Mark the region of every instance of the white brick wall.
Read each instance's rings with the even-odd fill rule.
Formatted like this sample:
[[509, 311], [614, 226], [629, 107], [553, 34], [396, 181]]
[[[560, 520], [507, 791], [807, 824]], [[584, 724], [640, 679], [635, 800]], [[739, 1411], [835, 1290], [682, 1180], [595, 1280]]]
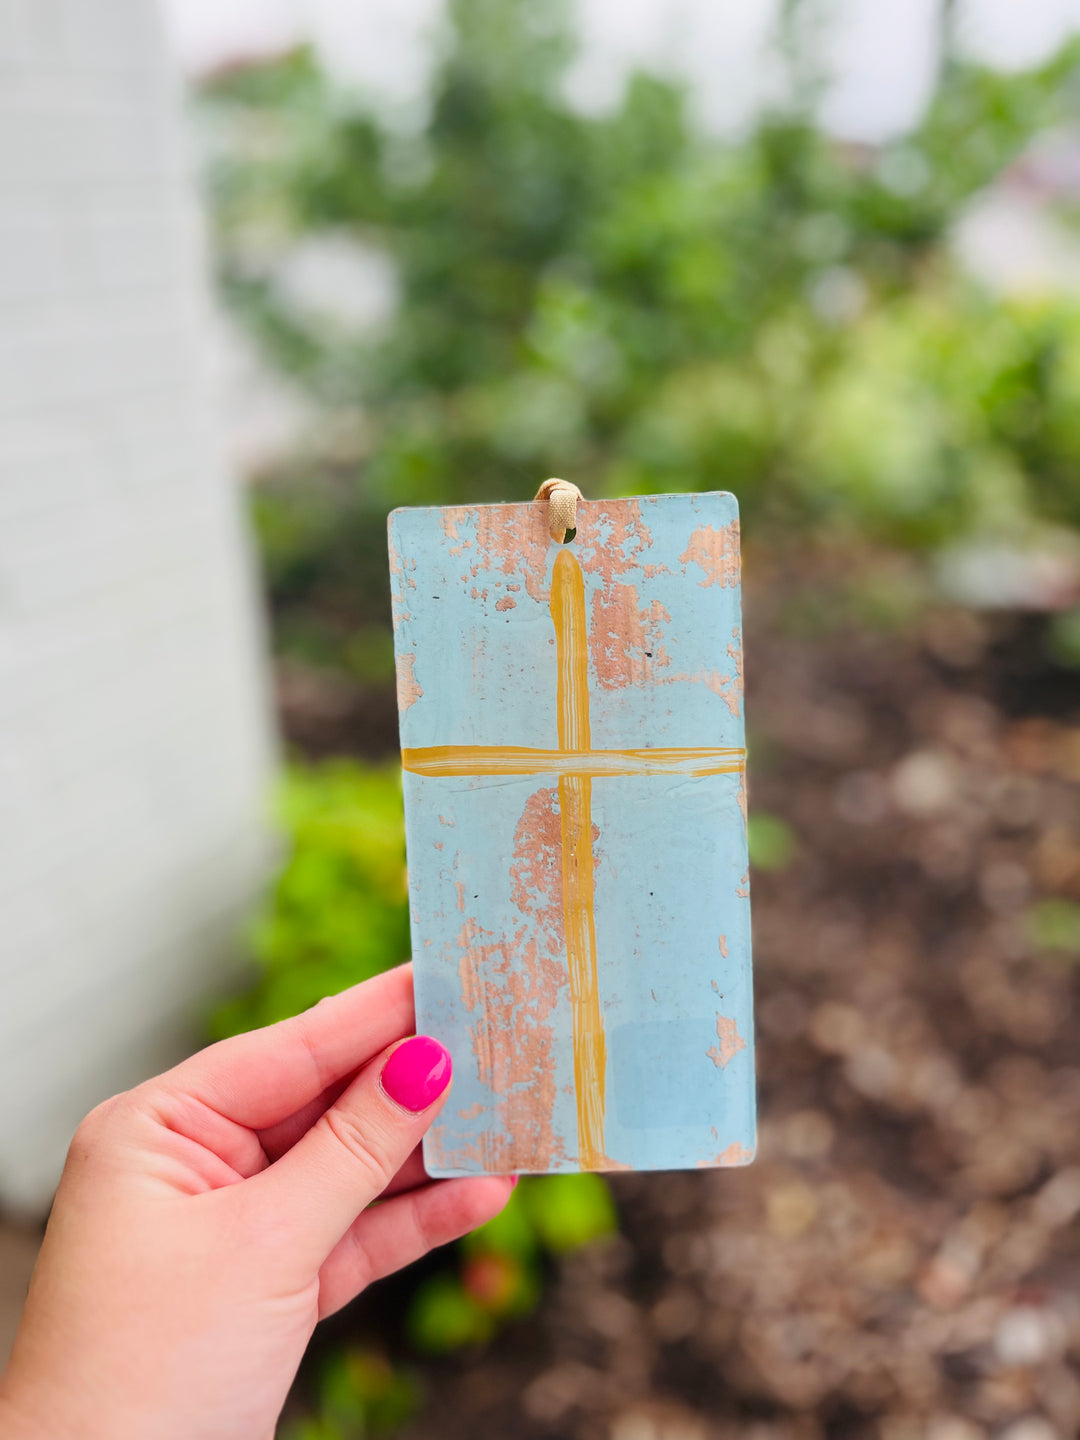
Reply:
[[206, 997], [221, 985], [237, 921], [265, 871], [268, 849], [261, 818], [273, 755], [248, 554], [234, 488], [221, 462], [206, 364], [210, 318], [201, 231], [180, 125], [178, 97], [152, 0], [0, 0], [0, 1095], [0, 1203], [28, 1210], [46, 1204], [74, 1123], [96, 1100], [177, 1058]]

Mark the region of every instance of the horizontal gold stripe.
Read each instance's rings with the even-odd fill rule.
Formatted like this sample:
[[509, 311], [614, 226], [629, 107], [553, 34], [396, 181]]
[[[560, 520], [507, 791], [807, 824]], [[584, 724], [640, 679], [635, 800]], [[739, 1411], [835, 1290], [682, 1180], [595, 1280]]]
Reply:
[[548, 774], [593, 777], [648, 775], [679, 775], [691, 777], [742, 772], [746, 752], [740, 748], [677, 748], [590, 750], [537, 749], [507, 746], [434, 746], [402, 750], [403, 769], [423, 776], [523, 776]]

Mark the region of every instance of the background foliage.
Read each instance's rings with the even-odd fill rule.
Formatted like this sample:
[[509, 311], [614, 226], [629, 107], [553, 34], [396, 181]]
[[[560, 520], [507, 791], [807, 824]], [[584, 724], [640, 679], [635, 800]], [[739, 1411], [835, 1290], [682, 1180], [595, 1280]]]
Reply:
[[[949, 231], [968, 201], [1001, 173], [1036, 133], [1068, 114], [1074, 47], [1035, 72], [1004, 76], [950, 59], [925, 118], [912, 134], [877, 151], [835, 144], [814, 127], [807, 82], [794, 75], [790, 108], [766, 115], [741, 144], [705, 138], [692, 127], [686, 96], [676, 84], [639, 74], [614, 115], [592, 118], [570, 110], [560, 85], [572, 49], [550, 0], [454, 0], [454, 41], [437, 75], [426, 125], [403, 133], [332, 87], [305, 51], [269, 69], [222, 78], [207, 94], [219, 156], [212, 174], [226, 295], [274, 360], [327, 409], [335, 454], [320, 457], [339, 482], [324, 511], [267, 531], [280, 579], [342, 514], [384, 513], [391, 505], [531, 494], [538, 476], [567, 471], [599, 493], [729, 486], [754, 520], [854, 522], [913, 543], [932, 543], [957, 530], [1078, 514], [1077, 319], [1069, 305], [1000, 303], [959, 272], [950, 254]], [[392, 260], [398, 308], [382, 335], [357, 334], [304, 311], [275, 285], [275, 258], [300, 236], [343, 234]]]
[[[788, 99], [736, 143], [699, 134], [684, 90], [656, 76], [635, 75], [614, 114], [586, 117], [568, 106], [561, 84], [573, 46], [555, 0], [452, 0], [452, 36], [423, 123], [393, 126], [326, 78], [308, 51], [209, 84], [201, 101], [224, 295], [271, 363], [303, 389], [320, 417], [307, 441], [264, 476], [254, 500], [283, 650], [376, 689], [390, 674], [382, 525], [392, 505], [528, 497], [547, 474], [569, 474], [590, 494], [721, 488], [737, 492], [750, 536], [779, 543], [808, 532], [928, 553], [959, 537], [1034, 539], [1045, 525], [1080, 521], [1080, 317], [1061, 297], [1002, 301], [965, 274], [953, 255], [951, 232], [966, 206], [1040, 134], [1074, 115], [1075, 45], [1035, 71], [1002, 75], [947, 57], [935, 96], [914, 132], [878, 149], [835, 143], [815, 126], [812, 6], [789, 6]], [[283, 283], [284, 262], [300, 241], [351, 245], [383, 261], [394, 302], [391, 318], [373, 327], [352, 325]]]

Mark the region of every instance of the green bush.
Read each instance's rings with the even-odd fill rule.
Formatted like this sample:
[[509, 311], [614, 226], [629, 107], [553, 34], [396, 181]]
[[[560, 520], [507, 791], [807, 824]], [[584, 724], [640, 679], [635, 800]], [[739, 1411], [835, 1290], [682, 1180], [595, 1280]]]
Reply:
[[[308, 51], [216, 78], [200, 96], [223, 295], [270, 364], [301, 387], [321, 418], [309, 441], [262, 476], [253, 503], [273, 596], [279, 649], [389, 693], [388, 646], [370, 632], [389, 625], [382, 524], [392, 505], [527, 499], [547, 474], [569, 475], [591, 495], [726, 488], [738, 494], [747, 530], [759, 544], [805, 534], [929, 555], [957, 538], [1035, 540], [1044, 526], [1080, 523], [1080, 311], [1061, 296], [1023, 303], [989, 294], [957, 265], [952, 235], [967, 206], [1041, 133], [1075, 113], [1076, 44], [1036, 69], [1002, 75], [947, 54], [936, 93], [913, 131], [875, 150], [836, 144], [815, 123], [813, 29], [795, 14], [816, 9], [816, 0], [784, 7], [796, 26], [780, 49], [789, 66], [789, 99], [736, 141], [701, 134], [678, 84], [639, 73], [612, 114], [584, 115], [569, 106], [562, 81], [575, 49], [559, 0], [451, 0], [450, 42], [437, 65], [426, 123], [404, 132], [327, 77]], [[367, 332], [303, 306], [281, 276], [293, 247], [310, 239], [352, 243], [386, 259], [396, 276], [397, 308], [390, 322]]]
[[[393, 505], [529, 496], [546, 474], [572, 474], [591, 494], [733, 488], [756, 528], [828, 523], [923, 547], [961, 531], [1004, 530], [1022, 517], [1080, 522], [1080, 424], [1074, 399], [1080, 374], [1080, 326], [1074, 305], [1000, 303], [957, 269], [950, 238], [957, 218], [1039, 133], [1072, 113], [1076, 45], [1036, 70], [1004, 75], [949, 57], [925, 115], [912, 132], [872, 153], [835, 143], [815, 126], [805, 37], [794, 46], [789, 101], [735, 143], [699, 133], [679, 85], [636, 74], [614, 114], [585, 116], [568, 105], [562, 83], [575, 46], [555, 0], [452, 0], [452, 41], [436, 73], [427, 125], [405, 135], [330, 81], [307, 52], [214, 81], [202, 96], [224, 294], [273, 364], [294, 378], [325, 412], [324, 442], [259, 496], [262, 529], [280, 580], [297, 593], [344, 575], [368, 524]], [[388, 257], [397, 276], [398, 311], [382, 330], [365, 334], [305, 311], [279, 277], [282, 258], [303, 237], [344, 237]]]
[[273, 1022], [311, 1006], [319, 1000], [404, 961], [409, 955], [407, 888], [400, 774], [397, 766], [365, 767], [343, 759], [312, 766], [295, 765], [287, 771], [280, 790], [279, 817], [287, 836], [288, 849], [280, 875], [250, 932], [250, 947], [257, 971], [252, 987], [217, 1010], [212, 1029], [219, 1036]]
[[505, 1210], [462, 1242], [462, 1263], [457, 1273], [441, 1273], [424, 1282], [415, 1293], [406, 1319], [411, 1342], [420, 1353], [439, 1354], [484, 1343], [503, 1321], [528, 1313], [541, 1297], [545, 1257], [568, 1252], [610, 1236], [618, 1226], [610, 1190], [602, 1178], [594, 1174], [522, 1178]]
[[414, 1415], [423, 1397], [423, 1388], [418, 1376], [409, 1369], [393, 1365], [381, 1351], [360, 1347], [349, 1347], [334, 1353], [322, 1366], [316, 1380], [316, 1413], [284, 1425], [279, 1432], [279, 1440], [373, 1440], [392, 1434]]

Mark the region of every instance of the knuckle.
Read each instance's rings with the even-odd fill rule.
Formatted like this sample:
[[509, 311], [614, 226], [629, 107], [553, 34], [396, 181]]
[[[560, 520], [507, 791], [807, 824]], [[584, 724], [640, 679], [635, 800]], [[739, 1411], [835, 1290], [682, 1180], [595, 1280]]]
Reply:
[[334, 997], [323, 997], [311, 1010], [302, 1013], [283, 1023], [291, 1027], [299, 1045], [306, 1054], [316, 1078], [319, 1088], [323, 1089], [332, 1077], [326, 1071], [318, 1042], [309, 1018], [313, 1012]]
[[375, 1194], [381, 1192], [393, 1176], [397, 1167], [385, 1141], [374, 1129], [364, 1124], [360, 1117], [347, 1110], [332, 1106], [325, 1113], [321, 1122], [338, 1145], [346, 1151], [354, 1164], [359, 1167], [364, 1180]]
[[426, 1207], [414, 1197], [412, 1204], [412, 1215], [415, 1232], [420, 1253], [425, 1254], [445, 1243], [445, 1237], [440, 1236]]
[[354, 1228], [349, 1232], [352, 1251], [352, 1275], [357, 1291], [366, 1289], [375, 1277], [376, 1267], [371, 1253], [362, 1235]]
[[71, 1163], [82, 1164], [100, 1152], [101, 1148], [115, 1136], [124, 1116], [124, 1096], [113, 1096], [96, 1106], [78, 1125], [69, 1147], [68, 1158]]

